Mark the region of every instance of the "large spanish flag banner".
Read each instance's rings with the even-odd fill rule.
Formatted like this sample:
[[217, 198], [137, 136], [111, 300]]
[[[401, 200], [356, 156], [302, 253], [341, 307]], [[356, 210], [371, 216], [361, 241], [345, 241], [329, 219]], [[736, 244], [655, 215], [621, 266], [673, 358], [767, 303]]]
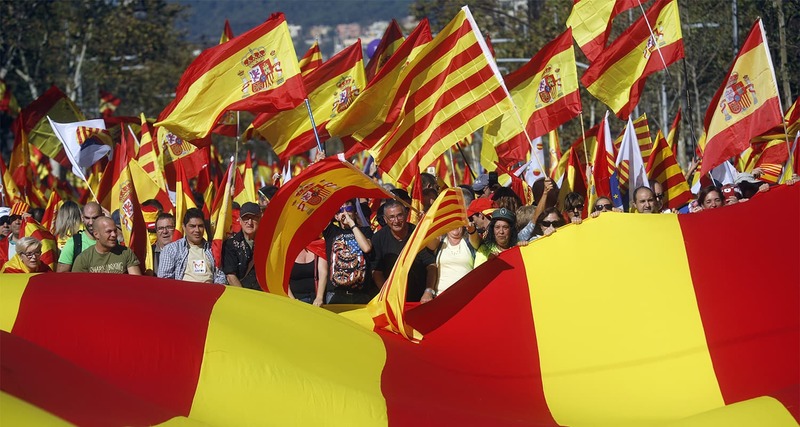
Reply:
[[[139, 276], [70, 273], [4, 275], [0, 289], [0, 404], [4, 425], [230, 425], [454, 426], [797, 426], [800, 413], [796, 398], [800, 376], [800, 290], [799, 286], [800, 186], [776, 187], [746, 203], [688, 215], [637, 215], [610, 213], [564, 228], [527, 246], [509, 250], [479, 267], [431, 302], [406, 311], [406, 322], [425, 336], [417, 343], [374, 327], [368, 316], [364, 327], [354, 321], [365, 309], [336, 314], [290, 299], [233, 287], [211, 286]], [[736, 268], [713, 268], [731, 247], [773, 247], [768, 261], [739, 262]], [[624, 260], [626, 274], [587, 275], [571, 274], [580, 259], [582, 271], [600, 271]], [[742, 221], [765, 212], [781, 212], [756, 227], [741, 227]]]
[[[305, 87], [309, 92], [308, 97], [320, 140], [324, 141], [330, 137], [325, 127], [330, 120], [347, 110], [364, 89], [366, 85], [360, 39], [357, 42], [337, 54], [319, 67], [303, 76]], [[302, 153], [316, 147], [315, 133], [306, 105], [302, 104], [293, 109], [276, 114], [263, 114], [256, 117], [252, 125], [258, 133], [268, 141], [284, 163], [290, 156]]]
[[346, 111], [332, 118], [329, 122], [327, 128], [331, 136], [343, 137], [350, 136], [360, 143], [355, 144], [346, 151], [346, 156], [351, 156], [373, 145], [387, 133], [398, 116], [406, 94], [398, 91], [396, 86], [399, 81], [400, 75], [413, 53], [432, 40], [428, 19], [423, 19], [367, 85], [363, 92]]
[[[582, 111], [571, 31], [568, 27], [566, 31], [543, 47], [530, 61], [514, 72], [504, 77], [505, 82], [514, 103], [517, 107], [517, 111], [511, 110], [484, 128], [484, 143], [493, 146], [501, 163], [505, 165], [525, 159], [530, 147], [530, 141], [545, 134], [578, 115]], [[524, 131], [520, 130], [519, 121], [524, 122]]]
[[724, 80], [712, 99], [705, 117], [706, 142], [703, 153], [703, 160], [699, 174], [703, 175], [729, 158], [739, 154], [747, 148], [751, 139], [782, 123], [783, 119], [777, 83], [762, 21], [757, 19]]
[[464, 227], [468, 224], [463, 193], [459, 188], [448, 188], [440, 193], [429, 209], [420, 220], [400, 253], [394, 266], [379, 294], [368, 304], [367, 308], [377, 328], [381, 328], [397, 333], [410, 340], [421, 340], [423, 336], [404, 321], [404, 308], [406, 301], [407, 279], [417, 254], [435, 239], [458, 227]]
[[226, 111], [243, 111], [275, 113], [293, 108], [301, 103], [306, 96], [294, 48], [283, 13], [276, 13], [261, 25], [224, 43], [205, 50], [190, 65], [184, 73], [176, 90], [176, 99], [163, 110], [156, 125], [163, 127], [185, 140], [205, 138]]
[[678, 6], [677, 0], [657, 0], [646, 12], [646, 20], [644, 15], [636, 21], [601, 53], [582, 76], [581, 81], [590, 93], [607, 105], [622, 119], [627, 119], [637, 104], [647, 77], [684, 57], [684, 53]]
[[416, 171], [432, 163], [450, 147], [504, 113], [515, 108], [497, 67], [471, 14], [466, 5], [447, 26], [429, 43], [421, 47], [401, 72], [395, 93], [406, 98], [400, 105], [398, 116], [392, 125], [369, 150], [381, 170], [404, 186], [409, 185]]
[[306, 245], [318, 237], [344, 202], [356, 197], [389, 198], [394, 196], [350, 163], [342, 161], [335, 157], [329, 157], [312, 165], [282, 185], [272, 199], [264, 212], [263, 217], [272, 219], [262, 222], [257, 233], [254, 255], [254, 261], [258, 282], [265, 291], [281, 295], [287, 295], [289, 276], [296, 257]]
[[611, 30], [611, 25], [615, 16], [626, 10], [633, 8], [638, 4], [636, 0], [574, 0], [572, 10], [566, 22], [568, 28], [572, 28], [572, 33], [578, 45], [590, 62], [594, 62], [606, 46]]

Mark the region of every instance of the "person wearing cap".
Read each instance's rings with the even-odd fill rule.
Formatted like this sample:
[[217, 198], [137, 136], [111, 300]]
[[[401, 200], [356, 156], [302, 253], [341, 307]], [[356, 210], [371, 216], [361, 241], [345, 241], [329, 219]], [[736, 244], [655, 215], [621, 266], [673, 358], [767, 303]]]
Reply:
[[477, 250], [474, 266], [477, 267], [488, 260], [495, 257], [500, 253], [512, 247], [516, 246], [517, 242], [516, 218], [515, 214], [506, 208], [499, 208], [493, 212], [483, 244]]
[[493, 203], [490, 198], [477, 198], [470, 203], [467, 211], [467, 215], [469, 222], [467, 229], [469, 236], [470, 243], [475, 247], [479, 247], [486, 233], [490, 220], [491, 213], [495, 210]]
[[760, 192], [767, 192], [769, 189], [769, 184], [756, 179], [754, 175], [749, 173], [739, 173], [734, 180], [734, 184], [738, 187], [742, 195], [742, 199], [750, 199]]
[[153, 252], [153, 270], [147, 270], [144, 274], [155, 276], [158, 271], [161, 252], [166, 246], [174, 241], [174, 233], [176, 226], [175, 217], [169, 213], [160, 213], [154, 223], [154, 228], [156, 239], [155, 243], [151, 245], [151, 249]]
[[6, 210], [1, 212], [0, 213], [0, 240], [7, 238], [10, 233], [11, 228], [10, 227], [10, 217], [8, 214], [8, 208], [2, 208]]
[[20, 237], [19, 235], [22, 223], [22, 215], [13, 214], [8, 216], [9, 234], [4, 238], [0, 239], [0, 267], [1, 267], [12, 258], [18, 252], [17, 243]]
[[93, 225], [95, 220], [104, 216], [101, 206], [95, 202], [90, 202], [83, 206], [82, 216], [85, 231], [79, 232], [66, 242], [60, 253], [56, 270], [58, 272], [67, 272], [71, 271], [73, 263], [79, 254], [91, 247], [96, 243], [93, 235]]
[[206, 222], [202, 211], [197, 208], [191, 208], [186, 211], [182, 220], [184, 228], [184, 237], [165, 246], [161, 252], [157, 273], [157, 277], [194, 282], [205, 283], [226, 284], [226, 276], [221, 269], [217, 268], [215, 258], [211, 250], [211, 245], [205, 238], [206, 231], [205, 226]]
[[223, 245], [223, 255], [222, 269], [226, 276], [229, 285], [256, 290], [262, 290], [257, 282], [254, 266], [254, 241], [262, 214], [261, 208], [256, 203], [246, 202], [240, 207], [238, 221], [242, 229], [226, 240]]
[[491, 196], [489, 185], [489, 174], [480, 174], [476, 179], [472, 186], [473, 191], [475, 192], [476, 198], [487, 198]]
[[277, 192], [278, 188], [273, 185], [266, 185], [258, 190], [258, 204], [262, 212], [264, 211], [275, 194]]
[[106, 217], [99, 217], [93, 223], [93, 234], [96, 244], [81, 252], [76, 258], [71, 267], [71, 271], [76, 272], [123, 274], [141, 275], [140, 263], [134, 252], [119, 243], [117, 227], [112, 218]]
[[[373, 235], [371, 241], [374, 255], [375, 267], [372, 274], [373, 279], [378, 289], [382, 288], [395, 264], [400, 253], [416, 227], [408, 222], [408, 213], [405, 207], [399, 201], [391, 199], [384, 204], [384, 215], [387, 225]], [[419, 302], [428, 288], [432, 290], [432, 286], [427, 286], [428, 276], [427, 269], [435, 263], [433, 253], [428, 248], [424, 248], [415, 258], [408, 275], [406, 302]]]

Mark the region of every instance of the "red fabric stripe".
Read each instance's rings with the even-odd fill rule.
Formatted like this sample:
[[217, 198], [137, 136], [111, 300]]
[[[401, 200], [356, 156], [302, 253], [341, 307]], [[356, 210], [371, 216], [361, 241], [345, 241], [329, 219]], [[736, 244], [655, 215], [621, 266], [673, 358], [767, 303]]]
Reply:
[[[763, 395], [784, 399], [796, 389], [800, 375], [800, 292], [798, 285], [800, 250], [796, 240], [800, 233], [800, 186], [777, 187], [751, 201], [707, 212], [679, 216], [698, 304], [712, 361], [725, 403], [730, 404]], [[762, 217], [769, 212], [769, 221], [763, 221], [757, 226], [742, 226], [742, 219]], [[800, 420], [800, 410], [796, 400], [784, 402], [796, 419]], [[760, 248], [768, 248], [769, 257], [764, 257], [765, 252], [747, 244], [756, 242]]]
[[[19, 314], [11, 333], [54, 353], [81, 368], [89, 370], [112, 386], [174, 413], [188, 416], [200, 372], [207, 328], [212, 308], [225, 289], [221, 286], [203, 285], [137, 276], [72, 273], [65, 276], [39, 275], [31, 278], [20, 303]], [[174, 301], [185, 301], [185, 305], [176, 305]], [[60, 319], [56, 324], [48, 319]]]
[[528, 121], [526, 127], [529, 135], [531, 139], [544, 135], [578, 115], [581, 110], [580, 90], [576, 90], [571, 93], [565, 95], [550, 105], [535, 112]]
[[23, 109], [20, 113], [22, 120], [22, 130], [28, 133], [42, 120], [44, 120], [46, 116], [59, 100], [66, 97], [56, 86], [51, 86], [46, 92]]
[[568, 49], [572, 49], [572, 31], [568, 27], [566, 31], [548, 43], [537, 52], [532, 59], [520, 68], [504, 77], [507, 87], [511, 90], [515, 88], [540, 72], [545, 68], [552, 57]]
[[163, 408], [113, 385], [81, 367], [41, 347], [15, 335], [0, 330], [1, 365], [3, 374], [0, 378], [0, 388], [5, 392], [40, 408], [74, 424], [84, 426], [134, 425], [151, 425], [161, 423], [181, 414]]
[[[519, 271], [524, 271], [524, 263], [519, 251], [515, 249], [504, 252], [501, 257], [484, 264], [431, 302], [407, 311], [406, 321], [427, 336], [418, 344], [411, 344], [398, 335], [379, 331], [386, 347], [387, 358], [381, 381], [383, 393], [386, 399], [389, 425], [524, 425], [553, 426], [557, 425], [550, 415], [543, 392], [536, 340], [527, 282], [520, 277]], [[436, 356], [442, 354], [470, 356], [442, 359]]]

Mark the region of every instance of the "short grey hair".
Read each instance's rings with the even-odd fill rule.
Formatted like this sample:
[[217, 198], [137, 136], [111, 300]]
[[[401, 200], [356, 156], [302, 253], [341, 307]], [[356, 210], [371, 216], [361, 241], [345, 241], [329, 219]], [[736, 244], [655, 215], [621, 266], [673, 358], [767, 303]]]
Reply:
[[25, 236], [18, 239], [16, 244], [17, 252], [20, 253], [27, 252], [31, 249], [39, 249], [43, 246], [40, 240], [30, 236]]

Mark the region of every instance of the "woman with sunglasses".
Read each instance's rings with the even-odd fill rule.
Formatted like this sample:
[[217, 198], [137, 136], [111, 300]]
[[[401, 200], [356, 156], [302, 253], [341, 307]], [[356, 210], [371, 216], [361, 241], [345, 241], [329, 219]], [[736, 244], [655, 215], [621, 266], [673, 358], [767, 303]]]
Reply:
[[0, 273], [21, 273], [52, 272], [49, 266], [41, 261], [42, 249], [42, 242], [34, 237], [26, 236], [21, 238], [17, 242], [17, 253], [0, 269]]
[[609, 212], [613, 210], [613, 205], [611, 199], [605, 196], [601, 196], [596, 200], [594, 206], [593, 204], [592, 210], [590, 215], [593, 219], [597, 217], [603, 212]]
[[357, 210], [356, 201], [348, 200], [340, 208], [329, 225], [323, 232], [328, 262], [328, 278], [326, 304], [366, 304], [371, 299], [372, 283], [367, 254], [371, 252], [373, 248], [371, 241], [372, 231], [370, 227], [364, 224], [358, 224], [362, 219]]
[[557, 208], [552, 207], [544, 210], [537, 219], [533, 232], [534, 236], [532, 240], [536, 239], [543, 236], [548, 236], [554, 233], [556, 230], [567, 223]]
[[580, 194], [576, 192], [570, 192], [565, 196], [563, 213], [565, 217], [565, 221], [576, 224], [580, 224], [582, 221], [582, 215], [584, 207], [584, 197]]

